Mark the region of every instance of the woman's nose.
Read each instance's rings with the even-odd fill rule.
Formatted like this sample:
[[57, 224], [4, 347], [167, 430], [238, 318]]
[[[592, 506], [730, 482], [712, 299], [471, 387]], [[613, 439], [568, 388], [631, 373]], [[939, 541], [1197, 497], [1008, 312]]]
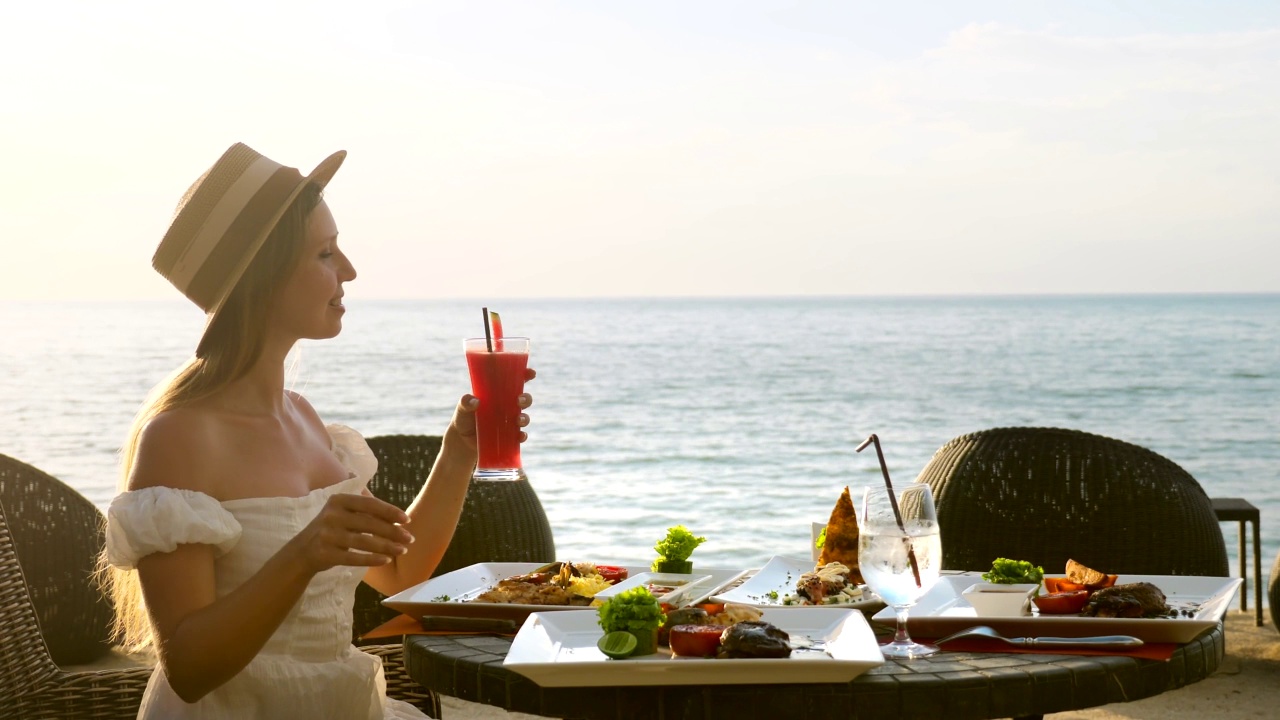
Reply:
[[353, 265], [344, 253], [340, 253], [341, 257], [341, 261], [339, 269], [341, 280], [345, 282], [353, 280], [357, 277], [357, 273]]

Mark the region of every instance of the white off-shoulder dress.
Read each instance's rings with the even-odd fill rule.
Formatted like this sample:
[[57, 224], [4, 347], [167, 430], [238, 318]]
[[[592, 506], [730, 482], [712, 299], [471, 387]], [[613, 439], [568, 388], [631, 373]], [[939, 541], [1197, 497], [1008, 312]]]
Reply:
[[[416, 707], [386, 697], [381, 659], [360, 651], [351, 644], [353, 595], [366, 569], [358, 567], [336, 567], [314, 576], [302, 597], [256, 657], [237, 675], [193, 704], [186, 703], [172, 690], [159, 666], [151, 677], [138, 714], [139, 719], [219, 720], [266, 718], [402, 719], [426, 717]], [[336, 456], [350, 472], [350, 478], [302, 497], [251, 498], [220, 502], [204, 493], [156, 486], [118, 495], [108, 510], [107, 551], [112, 566], [133, 569], [139, 559], [155, 552], [171, 552], [180, 544], [197, 543], [215, 546], [216, 595], [223, 597], [245, 582], [317, 515], [331, 494], [361, 492], [377, 469], [377, 460], [362, 437], [350, 428], [331, 424], [328, 429]]]

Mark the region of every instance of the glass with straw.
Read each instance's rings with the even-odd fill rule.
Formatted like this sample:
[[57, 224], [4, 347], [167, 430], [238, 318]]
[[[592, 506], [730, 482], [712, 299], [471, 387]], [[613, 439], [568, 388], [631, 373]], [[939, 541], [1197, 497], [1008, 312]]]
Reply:
[[859, 532], [859, 567], [867, 584], [895, 613], [897, 620], [895, 638], [881, 647], [882, 655], [895, 658], [915, 658], [937, 653], [938, 647], [914, 642], [908, 632], [907, 623], [910, 608], [937, 582], [941, 565], [941, 544], [937, 519], [930, 487], [919, 483], [910, 484], [895, 494], [878, 437], [873, 434], [857, 448], [858, 453], [871, 444], [875, 445], [885, 485], [865, 487], [862, 509], [858, 518]]
[[520, 415], [519, 396], [523, 393], [531, 341], [526, 337], [504, 337], [499, 315], [483, 307], [485, 336], [465, 339], [464, 346], [473, 394], [479, 401], [476, 411], [478, 462], [474, 477], [483, 480], [517, 480], [525, 477], [520, 454]]

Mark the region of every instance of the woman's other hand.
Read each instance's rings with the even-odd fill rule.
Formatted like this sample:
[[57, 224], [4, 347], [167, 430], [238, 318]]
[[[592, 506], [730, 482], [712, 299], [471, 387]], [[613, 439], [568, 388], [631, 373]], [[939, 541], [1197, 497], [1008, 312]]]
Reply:
[[330, 497], [318, 515], [294, 539], [306, 567], [315, 574], [336, 566], [373, 567], [386, 564], [405, 553], [415, 538], [401, 525], [408, 524], [409, 517], [397, 507], [371, 496], [340, 493]]

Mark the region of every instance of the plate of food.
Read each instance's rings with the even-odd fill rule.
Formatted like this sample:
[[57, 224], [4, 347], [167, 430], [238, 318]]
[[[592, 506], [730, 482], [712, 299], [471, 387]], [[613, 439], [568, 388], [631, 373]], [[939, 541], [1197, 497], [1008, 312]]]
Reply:
[[873, 612], [885, 606], [863, 583], [858, 563], [858, 530], [855, 513], [848, 487], [844, 487], [825, 526], [813, 522], [812, 531], [817, 551], [811, 558], [774, 556], [756, 573], [738, 586], [712, 596], [714, 602], [745, 604], [758, 607], [833, 607], [857, 609], [866, 612]]
[[[988, 625], [1004, 635], [1031, 637], [1043, 636], [1076, 637], [1099, 635], [1131, 635], [1147, 642], [1186, 643], [1216, 626], [1226, 611], [1241, 582], [1240, 578], [1191, 576], [1121, 575], [1106, 576], [1107, 586], [1091, 591], [1090, 603], [1077, 612], [1053, 613], [1040, 611], [1033, 602], [1020, 616], [982, 616], [965, 597], [964, 590], [984, 580], [980, 573], [944, 575], [911, 609], [908, 619], [908, 632], [917, 637], [939, 637], [977, 625]], [[896, 621], [892, 609], [887, 608], [874, 615], [873, 620], [891, 625]], [[1045, 577], [1041, 595], [1052, 583], [1059, 578]]]
[[419, 620], [424, 616], [440, 616], [523, 619], [531, 612], [581, 609], [591, 605], [594, 594], [635, 574], [646, 572], [648, 568], [636, 566], [600, 565], [589, 562], [521, 563], [514, 562], [477, 563], [440, 575], [384, 600], [383, 604]]
[[545, 687], [588, 686], [631, 686], [717, 684], [844, 683], [885, 662], [874, 635], [862, 614], [854, 610], [834, 611], [820, 608], [772, 609], [762, 610], [756, 624], [767, 623], [774, 628], [772, 637], [786, 645], [787, 655], [779, 657], [674, 657], [669, 647], [661, 646], [656, 653], [619, 659], [610, 658], [597, 646], [604, 634], [595, 611], [530, 614], [517, 633], [503, 665]]
[[871, 611], [877, 610], [885, 605], [866, 586], [852, 581], [849, 570], [844, 564], [833, 562], [819, 567], [810, 559], [781, 556], [774, 556], [756, 573], [738, 586], [710, 597], [713, 602], [743, 604], [758, 607], [833, 607]]

